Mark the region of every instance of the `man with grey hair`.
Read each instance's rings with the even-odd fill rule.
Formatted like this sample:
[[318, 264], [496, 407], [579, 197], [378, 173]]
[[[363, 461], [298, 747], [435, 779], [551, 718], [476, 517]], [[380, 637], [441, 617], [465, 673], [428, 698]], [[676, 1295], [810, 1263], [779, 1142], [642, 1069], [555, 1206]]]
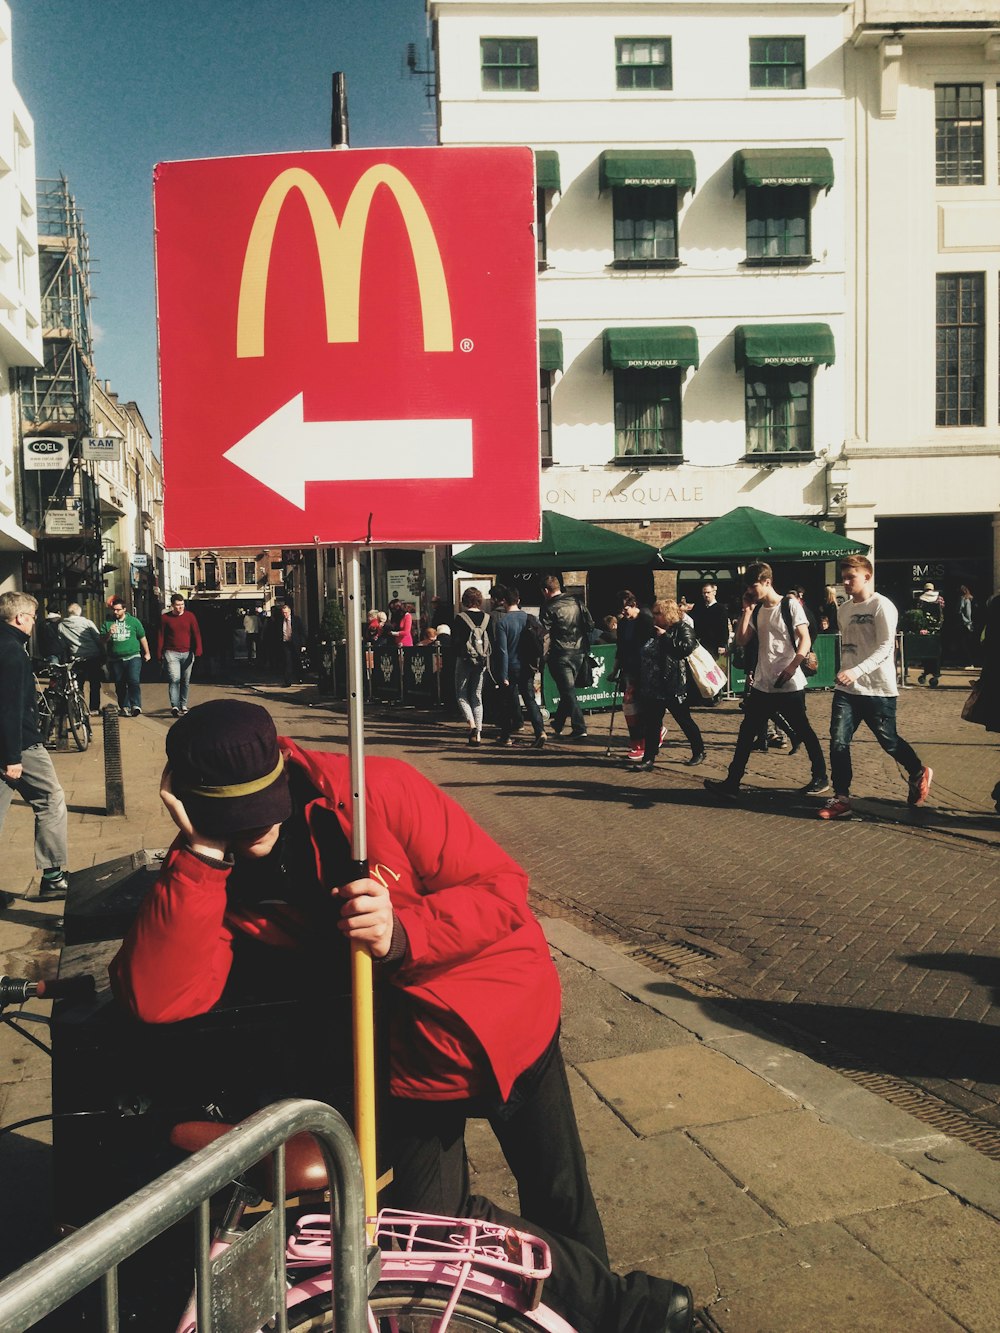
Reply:
[[[36, 598], [18, 591], [0, 594], [0, 779], [0, 829], [16, 790], [35, 812], [35, 865], [42, 873], [40, 896], [44, 899], [64, 897], [69, 885], [64, 869], [67, 859], [67, 812], [64, 794], [45, 746], [38, 718], [36, 689], [28, 649], [38, 607]], [[0, 895], [0, 907], [9, 905], [9, 895]]]
[[59, 626], [59, 635], [66, 642], [75, 673], [82, 689], [85, 683], [89, 686], [89, 709], [92, 716], [97, 715], [100, 709], [104, 649], [99, 630], [94, 622], [82, 614], [82, 607], [78, 602], [69, 603], [66, 614]]

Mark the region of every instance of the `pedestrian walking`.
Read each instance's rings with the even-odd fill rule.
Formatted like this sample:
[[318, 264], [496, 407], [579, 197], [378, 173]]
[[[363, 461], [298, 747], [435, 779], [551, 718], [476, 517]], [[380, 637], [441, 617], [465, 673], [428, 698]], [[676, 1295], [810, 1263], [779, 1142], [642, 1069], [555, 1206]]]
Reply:
[[92, 716], [97, 715], [100, 709], [102, 678], [104, 659], [104, 648], [99, 630], [94, 622], [82, 614], [82, 607], [78, 602], [69, 603], [66, 614], [59, 626], [59, 633], [64, 642], [81, 690], [86, 686], [89, 694], [88, 707]]
[[[1000, 593], [996, 593], [987, 604], [983, 637], [983, 665], [979, 680], [979, 688], [984, 700], [982, 712], [982, 722], [987, 732], [1000, 733]], [[998, 780], [991, 793], [996, 813], [1000, 816], [1000, 780]]]
[[160, 619], [157, 653], [167, 675], [169, 703], [172, 715], [177, 717], [187, 713], [190, 683], [195, 660], [203, 654], [202, 639], [197, 619], [186, 606], [183, 596], [175, 593], [171, 598], [170, 611]]
[[563, 592], [562, 578], [557, 574], [547, 575], [543, 583], [544, 602], [539, 619], [549, 643], [547, 663], [560, 700], [551, 724], [555, 735], [560, 736], [567, 720], [571, 723], [571, 740], [587, 738], [587, 728], [576, 696], [575, 687], [589, 644], [594, 622], [585, 606], [577, 598]]
[[908, 804], [916, 808], [924, 803], [934, 774], [930, 767], [923, 765], [911, 746], [896, 733], [897, 684], [894, 657], [897, 610], [893, 603], [874, 589], [872, 563], [864, 556], [849, 556], [841, 562], [842, 583], [848, 598], [838, 609], [838, 623], [841, 636], [841, 668], [836, 677], [830, 724], [830, 761], [834, 795], [818, 812], [821, 819], [832, 820], [851, 815], [850, 793], [853, 774], [850, 751], [851, 741], [860, 723], [864, 721], [882, 749], [901, 765], [908, 776]]
[[510, 746], [512, 732], [516, 729], [521, 717], [519, 703], [523, 705], [533, 729], [534, 748], [541, 749], [544, 745], [544, 729], [542, 715], [535, 697], [535, 675], [540, 659], [540, 626], [536, 620], [537, 632], [532, 626], [528, 614], [521, 609], [519, 594], [511, 588], [497, 588], [497, 594], [505, 608], [505, 613], [496, 620], [494, 657], [490, 663], [501, 693], [499, 745]]
[[974, 601], [971, 589], [966, 585], [961, 585], [958, 603], [958, 613], [961, 642], [960, 647], [960, 659], [967, 664], [965, 669], [970, 670], [974, 669], [975, 656], [977, 647], [974, 616]]
[[[49, 899], [64, 897], [68, 888], [67, 811], [64, 793], [45, 745], [38, 718], [37, 693], [29, 655], [30, 635], [35, 624], [38, 604], [33, 595], [10, 591], [0, 595], [0, 782], [0, 829], [16, 791], [34, 810], [34, 847], [36, 868], [41, 872], [40, 898]], [[0, 908], [9, 905], [11, 895], [0, 893]]]
[[119, 711], [123, 717], [135, 717], [142, 713], [140, 680], [142, 661], [149, 661], [151, 656], [143, 625], [137, 618], [128, 613], [121, 598], [116, 597], [111, 600], [111, 619], [103, 624], [103, 636], [109, 648], [109, 663], [116, 690]]
[[748, 580], [734, 642], [742, 648], [755, 640], [756, 652], [753, 683], [744, 700], [744, 709], [734, 753], [725, 780], [705, 778], [704, 787], [720, 798], [736, 801], [752, 748], [763, 726], [778, 715], [787, 720], [795, 739], [805, 745], [812, 767], [811, 781], [802, 788], [804, 794], [823, 794], [831, 789], [821, 743], [809, 722], [806, 710], [806, 680], [801, 668], [810, 648], [806, 616], [797, 597], [781, 597], [773, 587], [773, 574], [770, 565], [759, 561], [747, 567]]
[[641, 655], [641, 700], [644, 723], [644, 753], [642, 759], [630, 766], [630, 771], [650, 771], [661, 746], [663, 718], [667, 710], [680, 727], [691, 748], [691, 757], [684, 762], [690, 767], [702, 763], [706, 757], [703, 739], [687, 704], [688, 676], [686, 660], [698, 645], [694, 629], [685, 622], [677, 602], [671, 599], [655, 601], [652, 608], [654, 635], [643, 647]]
[[633, 592], [627, 588], [618, 593], [619, 611], [617, 633], [617, 646], [612, 675], [617, 678], [622, 695], [622, 710], [631, 742], [626, 758], [632, 762], [642, 761], [645, 750], [640, 694], [641, 686], [641, 655], [643, 647], [655, 635], [651, 611], [640, 606]]
[[282, 606], [278, 621], [277, 638], [280, 648], [283, 671], [283, 685], [288, 688], [293, 682], [297, 683], [301, 682], [302, 662], [302, 651], [306, 643], [305, 629], [300, 617], [294, 613], [290, 604], [286, 602]]
[[455, 665], [454, 673], [457, 704], [468, 729], [467, 742], [473, 746], [481, 744], [483, 717], [483, 703], [482, 699], [484, 678], [492, 651], [492, 642], [489, 631], [490, 614], [483, 609], [482, 591], [474, 587], [468, 587], [461, 597], [461, 610], [455, 618], [450, 638]]
[[262, 624], [259, 608], [251, 608], [243, 615], [243, 623], [248, 665], [256, 664]]

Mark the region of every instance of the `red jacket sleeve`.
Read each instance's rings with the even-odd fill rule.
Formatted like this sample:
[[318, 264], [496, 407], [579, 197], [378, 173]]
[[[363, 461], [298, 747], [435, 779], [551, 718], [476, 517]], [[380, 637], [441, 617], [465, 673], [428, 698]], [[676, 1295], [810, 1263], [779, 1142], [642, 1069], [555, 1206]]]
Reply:
[[218, 870], [175, 842], [109, 970], [113, 993], [136, 1016], [146, 1022], [167, 1023], [204, 1013], [221, 997], [232, 962], [232, 933], [223, 920], [227, 904], [226, 885], [230, 866], [220, 863]]
[[417, 904], [394, 903], [395, 912], [409, 939], [408, 957], [395, 977], [405, 985], [478, 956], [534, 919], [527, 903], [528, 881], [526, 873], [452, 799], [410, 766], [395, 760], [375, 761], [367, 799], [382, 806], [382, 817], [405, 850], [414, 869], [427, 891]]

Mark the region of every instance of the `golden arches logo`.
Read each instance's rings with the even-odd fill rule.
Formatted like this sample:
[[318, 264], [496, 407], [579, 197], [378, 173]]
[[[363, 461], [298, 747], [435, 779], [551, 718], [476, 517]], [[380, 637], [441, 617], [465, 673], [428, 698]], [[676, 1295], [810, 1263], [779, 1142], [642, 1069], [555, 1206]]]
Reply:
[[326, 193], [309, 171], [289, 167], [270, 184], [258, 208], [246, 249], [240, 287], [237, 320], [237, 358], [261, 357], [264, 353], [264, 331], [268, 273], [275, 231], [284, 203], [292, 190], [299, 190], [308, 208], [318, 251], [324, 298], [328, 343], [357, 342], [359, 337], [360, 293], [362, 254], [372, 198], [379, 186], [386, 186], [392, 193], [406, 227], [417, 276], [425, 351], [453, 351], [453, 332], [449, 294], [436, 237], [420, 197], [403, 173], [386, 163], [370, 167], [357, 181], [339, 223]]

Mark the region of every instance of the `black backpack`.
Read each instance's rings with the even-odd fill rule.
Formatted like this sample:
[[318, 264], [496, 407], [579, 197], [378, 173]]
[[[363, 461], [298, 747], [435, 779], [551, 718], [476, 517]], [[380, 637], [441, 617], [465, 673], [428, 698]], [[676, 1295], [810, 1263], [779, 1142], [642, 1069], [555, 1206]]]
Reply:
[[522, 665], [532, 669], [538, 669], [543, 661], [545, 634], [540, 622], [535, 616], [527, 612], [527, 622], [522, 631], [518, 644], [518, 656]]

